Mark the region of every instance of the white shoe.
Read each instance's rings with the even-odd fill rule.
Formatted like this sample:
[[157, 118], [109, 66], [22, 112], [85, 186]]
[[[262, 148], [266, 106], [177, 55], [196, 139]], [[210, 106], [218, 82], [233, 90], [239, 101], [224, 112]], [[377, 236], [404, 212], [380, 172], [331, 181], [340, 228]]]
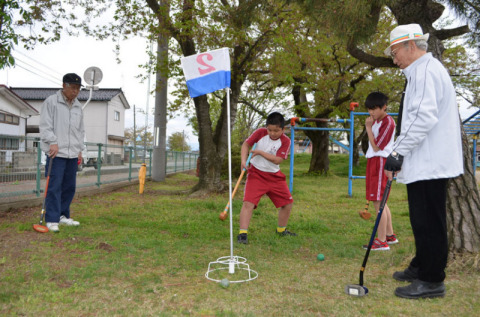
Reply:
[[46, 225], [49, 230], [50, 231], [55, 232], [59, 232], [59, 223], [47, 222]]
[[71, 218], [66, 218], [66, 217], [62, 215], [60, 218], [59, 224], [64, 224], [68, 226], [79, 226], [80, 224], [79, 222], [74, 220]]

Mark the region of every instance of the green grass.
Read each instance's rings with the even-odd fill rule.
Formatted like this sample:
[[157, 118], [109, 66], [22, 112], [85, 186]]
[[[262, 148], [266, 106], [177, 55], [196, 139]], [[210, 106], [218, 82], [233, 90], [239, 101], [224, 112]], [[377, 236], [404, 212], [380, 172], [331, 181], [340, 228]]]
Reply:
[[[81, 222], [81, 227], [62, 227], [59, 234], [41, 234], [33, 232], [30, 225], [38, 220], [38, 207], [24, 217], [0, 218], [0, 315], [13, 316], [281, 316], [471, 316], [480, 310], [480, 271], [472, 269], [447, 269], [447, 296], [443, 299], [419, 300], [403, 300], [392, 295], [395, 287], [405, 285], [390, 278], [393, 272], [404, 268], [415, 252], [409, 221], [405, 185], [394, 184], [388, 202], [393, 214], [393, 225], [400, 241], [390, 252], [372, 252], [365, 273], [365, 284], [371, 293], [362, 299], [344, 295], [344, 286], [358, 283], [359, 271], [365, 252], [360, 246], [368, 241], [374, 220], [364, 221], [357, 214], [365, 205], [364, 180], [354, 180], [352, 199], [347, 196], [348, 157], [339, 155], [331, 155], [331, 169], [328, 176], [307, 176], [309, 155], [297, 155], [295, 159], [294, 197], [295, 201], [288, 228], [300, 235], [295, 238], [281, 238], [274, 235], [278, 213], [268, 198], [264, 198], [254, 212], [249, 231], [249, 245], [234, 244], [234, 254], [246, 258], [250, 267], [260, 275], [251, 282], [232, 284], [226, 289], [204, 277], [210, 262], [230, 254], [229, 221], [221, 222], [217, 217], [228, 201], [228, 193], [199, 198], [178, 193], [196, 184], [196, 176], [178, 173], [162, 183], [147, 182], [144, 195], [138, 195], [138, 186], [130, 186], [112, 193], [82, 198], [72, 203], [72, 216]], [[242, 187], [235, 197], [233, 224], [235, 238], [238, 231], [238, 217], [243, 191]], [[243, 278], [241, 271], [231, 275], [223, 271], [216, 276], [232, 279]], [[355, 175], [364, 175], [365, 163], [363, 157], [360, 166], [353, 171]], [[285, 162], [282, 168], [288, 179], [289, 163]], [[317, 253], [325, 254], [325, 261], [317, 261]]]

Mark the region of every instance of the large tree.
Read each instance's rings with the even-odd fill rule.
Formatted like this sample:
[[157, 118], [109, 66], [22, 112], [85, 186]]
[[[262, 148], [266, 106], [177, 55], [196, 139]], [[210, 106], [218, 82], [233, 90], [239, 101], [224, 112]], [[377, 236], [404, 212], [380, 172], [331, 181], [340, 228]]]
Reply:
[[199, 182], [194, 190], [217, 191], [223, 188], [220, 176], [222, 163], [227, 153], [228, 148], [227, 129], [227, 119], [234, 126], [237, 110], [238, 101], [242, 93], [242, 88], [256, 60], [265, 50], [269, 45], [276, 28], [283, 21], [281, 7], [276, 4], [272, 4], [262, 1], [204, 1], [186, 0], [176, 3], [170, 2], [172, 15], [166, 16], [162, 8], [157, 1], [147, 0], [147, 4], [155, 15], [162, 30], [166, 30], [171, 37], [177, 42], [179, 49], [178, 53], [184, 56], [192, 55], [206, 50], [225, 46], [232, 48], [231, 65], [231, 85], [230, 108], [231, 117], [227, 118], [227, 98], [223, 95], [221, 111], [215, 126], [212, 122], [216, 119], [211, 116], [208, 96], [200, 96], [193, 99], [198, 126], [198, 130], [200, 149], [200, 159]]
[[[359, 61], [348, 54], [342, 41], [330, 29], [312, 21], [308, 17], [299, 14], [290, 16], [289, 23], [283, 25], [281, 36], [276, 40], [277, 46], [269, 64], [273, 66], [271, 71], [273, 79], [279, 85], [290, 85], [294, 103], [294, 112], [297, 117], [324, 119], [339, 117], [339, 118], [349, 118], [349, 105], [351, 101], [359, 101], [363, 106], [363, 101], [368, 94], [373, 91], [395, 91], [400, 89], [399, 72], [388, 69], [378, 73], [374, 67]], [[328, 152], [329, 138], [329, 131], [304, 130], [312, 143], [312, 158], [310, 164], [309, 172], [322, 174], [328, 172], [329, 168]], [[338, 127], [322, 121], [310, 124], [319, 128]], [[356, 128], [363, 128], [363, 118], [356, 117]], [[398, 98], [392, 93], [392, 104]], [[340, 127], [348, 128], [349, 124]], [[358, 139], [354, 146], [358, 147]], [[358, 150], [353, 151], [358, 154]]]

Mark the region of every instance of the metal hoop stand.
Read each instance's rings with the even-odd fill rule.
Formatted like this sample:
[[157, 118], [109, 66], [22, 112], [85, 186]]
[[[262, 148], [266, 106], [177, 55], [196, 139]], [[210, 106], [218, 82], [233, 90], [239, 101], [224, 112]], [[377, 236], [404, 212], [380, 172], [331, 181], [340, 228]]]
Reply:
[[255, 279], [258, 277], [258, 273], [250, 268], [246, 258], [238, 256], [229, 257], [229, 256], [219, 257], [216, 261], [209, 263], [208, 270], [205, 275], [206, 278], [212, 281], [216, 282], [220, 282], [220, 279], [211, 278], [210, 274], [222, 270], [229, 270], [229, 274], [235, 274], [235, 269], [240, 270], [248, 271], [248, 279], [239, 280], [229, 280], [230, 283], [238, 283], [247, 282]]

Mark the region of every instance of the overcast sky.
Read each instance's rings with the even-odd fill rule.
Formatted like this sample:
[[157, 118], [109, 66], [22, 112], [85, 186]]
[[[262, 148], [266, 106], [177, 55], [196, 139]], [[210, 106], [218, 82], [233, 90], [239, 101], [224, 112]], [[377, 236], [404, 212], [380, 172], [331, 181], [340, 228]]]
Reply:
[[[14, 68], [0, 70], [0, 83], [12, 87], [34, 87], [38, 88], [49, 87], [61, 87], [62, 78], [65, 73], [74, 72], [83, 78], [85, 70], [89, 67], [94, 66], [98, 67], [102, 70], [103, 78], [98, 87], [103, 88], [121, 88], [132, 108], [125, 111], [125, 128], [133, 127], [133, 105], [144, 110], [146, 109], [148, 92], [147, 81], [143, 83], [136, 77], [142, 70], [137, 66], [147, 61], [146, 49], [148, 49], [147, 40], [138, 38], [129, 40], [121, 44], [121, 64], [117, 64], [114, 49], [114, 44], [111, 40], [99, 41], [84, 37], [70, 37], [64, 36], [60, 42], [48, 45], [40, 45], [31, 51], [26, 51], [21, 47], [17, 47], [14, 53], [18, 65]], [[198, 138], [192, 134], [192, 128], [186, 125], [186, 120], [182, 117], [168, 120], [167, 129], [167, 137], [173, 133], [184, 131], [192, 150], [198, 150]], [[148, 103], [149, 111], [148, 124], [153, 132], [153, 120], [154, 96], [151, 95]], [[137, 112], [137, 126], [145, 126], [146, 118], [142, 113]], [[155, 74], [151, 78], [152, 88], [155, 81]]]

